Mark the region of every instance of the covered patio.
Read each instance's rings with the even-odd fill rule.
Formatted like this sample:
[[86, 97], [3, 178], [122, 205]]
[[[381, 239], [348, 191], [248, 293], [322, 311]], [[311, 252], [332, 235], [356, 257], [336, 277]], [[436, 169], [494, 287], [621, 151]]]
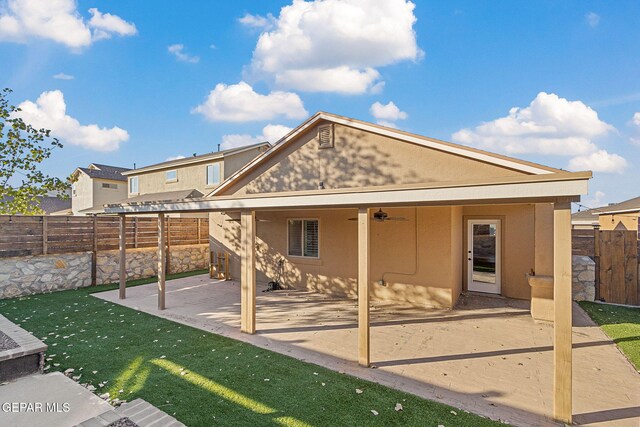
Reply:
[[[255, 335], [240, 333], [241, 315], [241, 287], [238, 282], [210, 280], [208, 276], [196, 276], [166, 282], [166, 310], [157, 311], [157, 288], [152, 284], [127, 289], [127, 299], [119, 299], [117, 291], [98, 293], [94, 296], [205, 330], [243, 341], [322, 366], [399, 389], [516, 425], [555, 425], [551, 419], [553, 403], [553, 324], [537, 323], [529, 316], [529, 302], [503, 298], [474, 295], [464, 295], [453, 310], [424, 309], [402, 304], [374, 303], [370, 304], [371, 328], [371, 369], [358, 365], [358, 305], [356, 300], [302, 291], [262, 292], [258, 285], [256, 297], [256, 315], [257, 329]], [[573, 395], [574, 423], [593, 425], [637, 426], [640, 419], [639, 376], [614, 345], [580, 308], [573, 305], [573, 346], [574, 360]]]

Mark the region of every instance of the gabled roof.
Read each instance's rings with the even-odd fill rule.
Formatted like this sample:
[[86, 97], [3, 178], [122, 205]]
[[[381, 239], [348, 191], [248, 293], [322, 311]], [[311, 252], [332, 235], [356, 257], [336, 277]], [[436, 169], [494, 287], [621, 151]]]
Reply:
[[573, 213], [571, 217], [572, 223], [577, 224], [577, 223], [586, 224], [596, 224], [599, 222], [598, 213], [600, 208], [594, 208], [592, 209], [588, 209], [581, 211]]
[[218, 159], [237, 154], [260, 147], [271, 147], [267, 141], [254, 144], [205, 154], [167, 161], [154, 164], [139, 168], [129, 170], [122, 175], [127, 176], [166, 168], [182, 166], [205, 161]]
[[78, 167], [74, 173], [75, 174], [80, 170], [91, 178], [103, 179], [119, 181], [126, 181], [127, 179], [122, 173], [127, 171], [130, 169], [121, 167], [92, 163], [86, 168]]
[[[39, 208], [43, 210], [46, 215], [56, 212], [71, 209], [71, 198], [63, 199], [57, 197], [49, 196], [38, 196], [35, 203]], [[10, 202], [14, 198], [11, 196], [6, 196], [3, 200]]]
[[630, 212], [640, 212], [640, 197], [636, 197], [619, 203], [610, 205], [599, 209], [598, 214], [602, 215], [603, 214], [627, 213]]
[[323, 112], [318, 112], [282, 138], [267, 151], [250, 162], [236, 172], [206, 197], [221, 195], [230, 187], [243, 177], [286, 147], [300, 135], [320, 121], [326, 121], [389, 137], [403, 141], [431, 148], [445, 152], [497, 165], [529, 174], [540, 175], [554, 173], [565, 173], [565, 171], [530, 162], [525, 161], [457, 144], [447, 142], [386, 127], [371, 123]]

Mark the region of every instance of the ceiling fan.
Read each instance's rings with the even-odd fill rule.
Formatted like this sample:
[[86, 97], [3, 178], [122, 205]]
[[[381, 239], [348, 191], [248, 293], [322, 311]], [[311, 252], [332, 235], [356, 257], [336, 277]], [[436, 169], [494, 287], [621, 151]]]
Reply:
[[[388, 213], [384, 212], [381, 208], [376, 212], [374, 213], [371, 219], [374, 221], [378, 222], [391, 221], [408, 221], [408, 219], [404, 217], [390, 217], [389, 218]], [[352, 221], [356, 221], [358, 219], [356, 218], [349, 218], [348, 220]]]

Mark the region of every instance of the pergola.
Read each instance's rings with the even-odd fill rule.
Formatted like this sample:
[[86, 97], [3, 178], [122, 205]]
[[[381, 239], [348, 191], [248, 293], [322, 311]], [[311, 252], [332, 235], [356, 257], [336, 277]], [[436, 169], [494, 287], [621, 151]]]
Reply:
[[[553, 418], [570, 424], [572, 417], [572, 270], [571, 233], [571, 202], [580, 200], [580, 194], [586, 194], [590, 173], [566, 173], [503, 178], [472, 183], [444, 183], [379, 187], [372, 189], [345, 189], [219, 197], [164, 203], [154, 202], [106, 206], [105, 212], [120, 215], [120, 299], [126, 298], [126, 275], [125, 218], [128, 214], [158, 214], [158, 310], [165, 310], [165, 241], [164, 218], [166, 212], [240, 212], [241, 304], [241, 331], [248, 334], [256, 333], [256, 214], [262, 211], [313, 209], [357, 209], [358, 263], [358, 363], [363, 366], [370, 366], [370, 242], [370, 210], [379, 207], [492, 205], [526, 203], [553, 204], [552, 239], [547, 246], [553, 249], [554, 312], [553, 369]], [[536, 228], [550, 228], [551, 224], [536, 223]]]

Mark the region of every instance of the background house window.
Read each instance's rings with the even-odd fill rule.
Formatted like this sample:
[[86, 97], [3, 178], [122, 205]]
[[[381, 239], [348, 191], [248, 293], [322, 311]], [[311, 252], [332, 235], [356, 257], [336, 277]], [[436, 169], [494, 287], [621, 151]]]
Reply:
[[118, 185], [117, 184], [107, 183], [102, 183], [102, 188], [117, 189], [118, 187]]
[[77, 193], [76, 184], [72, 184], [72, 195], [73, 197], [77, 196]]
[[293, 219], [288, 221], [288, 255], [315, 258], [319, 258], [319, 223], [317, 219]]
[[165, 172], [165, 176], [166, 182], [173, 182], [177, 181], [177, 170], [171, 170]]
[[220, 163], [213, 163], [215, 164], [207, 165], [206, 169], [207, 179], [207, 185], [210, 186], [216, 185], [220, 184]]
[[129, 180], [129, 192], [133, 194], [135, 194], [139, 192], [138, 179], [138, 177], [131, 177]]

